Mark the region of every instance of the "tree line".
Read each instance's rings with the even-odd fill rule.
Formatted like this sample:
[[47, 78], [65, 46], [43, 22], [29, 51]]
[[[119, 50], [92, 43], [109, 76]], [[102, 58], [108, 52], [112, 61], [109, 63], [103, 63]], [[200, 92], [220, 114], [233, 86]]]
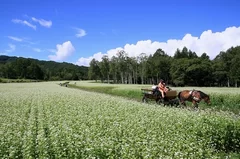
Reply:
[[88, 78], [88, 67], [75, 65], [74, 64], [66, 63], [67, 62], [60, 63], [52, 61], [42, 61], [34, 59], [28, 58], [18, 57], [0, 56], [0, 78], [17, 79], [23, 79], [44, 80], [46, 81], [51, 80], [87, 80]]
[[229, 48], [227, 51], [221, 51], [212, 61], [206, 53], [204, 53], [200, 56], [186, 47], [181, 50], [177, 49], [173, 57], [169, 56], [165, 51], [161, 49], [157, 49], [155, 53], [148, 55], [146, 53], [142, 53], [136, 57], [129, 57], [127, 52], [123, 50], [117, 52], [116, 56], [110, 58], [106, 55], [102, 57], [101, 61], [94, 59], [91, 60], [90, 65], [88, 69], [88, 79], [95, 80], [101, 80], [102, 82], [111, 83], [134, 84], [157, 84], [160, 79], [165, 80], [169, 85], [178, 86], [217, 86], [238, 87], [240, 79], [240, 46], [238, 46]]
[[19, 57], [13, 57], [2, 55], [0, 57], [0, 78], [17, 79], [53, 80], [96, 80], [106, 83], [138, 84], [157, 84], [160, 79], [164, 79], [168, 85], [177, 86], [217, 86], [238, 87], [240, 80], [240, 46], [232, 47], [225, 51], [221, 51], [212, 61], [205, 52], [200, 56], [186, 47], [181, 50], [177, 49], [174, 55], [170, 56], [163, 50], [159, 48], [153, 54], [147, 55], [145, 52], [136, 57], [132, 57], [128, 56], [128, 53], [123, 50], [117, 52], [116, 55], [110, 58], [106, 55], [102, 57], [101, 61], [94, 59], [91, 60], [89, 67], [75, 65], [70, 63], [62, 62], [62, 63], [51, 61], [43, 61], [35, 59]]

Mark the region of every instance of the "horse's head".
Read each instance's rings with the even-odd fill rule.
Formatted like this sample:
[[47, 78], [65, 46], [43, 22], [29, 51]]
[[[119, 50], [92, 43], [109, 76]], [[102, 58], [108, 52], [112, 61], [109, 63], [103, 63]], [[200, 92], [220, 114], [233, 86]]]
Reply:
[[209, 95], [206, 94], [201, 91], [193, 91], [192, 95], [194, 100], [195, 98], [196, 100], [197, 101], [204, 100], [206, 104], [207, 103], [208, 105], [211, 104], [210, 98]]
[[199, 92], [201, 97], [205, 102], [205, 104], [206, 102], [209, 106], [211, 103], [209, 95], [206, 94], [200, 91]]
[[207, 94], [204, 98], [203, 96], [204, 101], [209, 105], [211, 104], [210, 98]]

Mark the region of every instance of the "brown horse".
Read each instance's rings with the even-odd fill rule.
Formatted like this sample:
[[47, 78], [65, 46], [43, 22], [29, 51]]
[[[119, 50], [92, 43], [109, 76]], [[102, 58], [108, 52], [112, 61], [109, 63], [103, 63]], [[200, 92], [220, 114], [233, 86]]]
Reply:
[[192, 103], [194, 106], [194, 108], [198, 108], [198, 103], [202, 100], [203, 100], [208, 104], [210, 104], [211, 103], [209, 95], [206, 94], [201, 91], [197, 90], [184, 90], [178, 93], [178, 97], [180, 101], [180, 103], [184, 105], [185, 107], [186, 105], [185, 101], [187, 101], [192, 102]]

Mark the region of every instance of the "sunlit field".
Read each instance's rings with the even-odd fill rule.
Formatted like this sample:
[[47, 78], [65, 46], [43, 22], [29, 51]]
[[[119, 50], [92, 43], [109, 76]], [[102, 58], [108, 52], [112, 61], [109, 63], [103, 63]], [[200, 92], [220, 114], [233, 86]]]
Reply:
[[[12, 83], [0, 84], [0, 158], [226, 158], [226, 156], [239, 158], [240, 154], [240, 120], [239, 116], [230, 112], [205, 110], [203, 111], [193, 111], [186, 109], [159, 106], [155, 104], [146, 104], [138, 101], [111, 95], [66, 87], [61, 87], [58, 82], [43, 82], [41, 83]], [[143, 85], [111, 85], [105, 84], [104, 87], [115, 87], [120, 90], [135, 90], [140, 92], [140, 88], [147, 88], [152, 86]], [[87, 82], [78, 81], [69, 83], [76, 85], [82, 85], [90, 87], [102, 87], [104, 84], [96, 84]], [[235, 89], [236, 93], [232, 93], [230, 89], [215, 88], [215, 91], [211, 92], [212, 88], [202, 88], [201, 90], [211, 93], [217, 93], [217, 90], [223, 90], [234, 95], [238, 94], [239, 90]], [[175, 90], [183, 90], [180, 87]]]
[[[170, 86], [171, 89], [176, 91], [179, 92], [186, 89], [189, 90], [198, 90], [202, 91], [210, 96], [211, 101], [211, 105], [209, 106], [202, 102], [201, 101], [199, 105], [201, 109], [203, 109], [207, 108], [227, 111], [227, 110], [237, 113], [235, 114], [240, 114], [240, 88], [214, 87], [172, 87]], [[124, 84], [107, 84], [97, 83], [94, 81], [77, 81], [75, 82], [70, 82], [70, 87], [83, 89], [84, 90], [92, 90], [90, 91], [105, 93], [113, 95], [121, 96], [139, 101], [141, 101], [143, 95], [141, 90], [142, 88], [147, 89], [151, 89], [152, 85], [138, 85], [130, 84], [132, 85]], [[191, 103], [187, 101], [187, 105], [191, 107]]]
[[[88, 86], [95, 87], [101, 86], [110, 87], [115, 87], [118, 89], [131, 89], [140, 91], [141, 88], [147, 88], [151, 89], [151, 86], [153, 85], [139, 84], [109, 84], [97, 83], [94, 81], [73, 81], [75, 82], [70, 82], [70, 83], [78, 85]], [[186, 89], [193, 90], [191, 89], [199, 90], [203, 90], [201, 91], [208, 93], [206, 94], [216, 93], [229, 95], [227, 94], [236, 94], [240, 95], [240, 88], [236, 88], [232, 87], [231, 88], [225, 87], [194, 87], [196, 86], [188, 87], [175, 87], [169, 86], [171, 89], [179, 91]]]

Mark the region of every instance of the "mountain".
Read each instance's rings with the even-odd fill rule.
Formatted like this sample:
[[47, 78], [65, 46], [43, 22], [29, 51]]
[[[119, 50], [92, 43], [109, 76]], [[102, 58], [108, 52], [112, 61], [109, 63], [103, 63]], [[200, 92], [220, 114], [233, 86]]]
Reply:
[[28, 79], [49, 80], [87, 80], [88, 78], [88, 67], [75, 65], [71, 63], [63, 62], [62, 63], [53, 61], [47, 61], [29, 58], [20, 57], [12, 56], [0, 55], [0, 78], [22, 79]]

